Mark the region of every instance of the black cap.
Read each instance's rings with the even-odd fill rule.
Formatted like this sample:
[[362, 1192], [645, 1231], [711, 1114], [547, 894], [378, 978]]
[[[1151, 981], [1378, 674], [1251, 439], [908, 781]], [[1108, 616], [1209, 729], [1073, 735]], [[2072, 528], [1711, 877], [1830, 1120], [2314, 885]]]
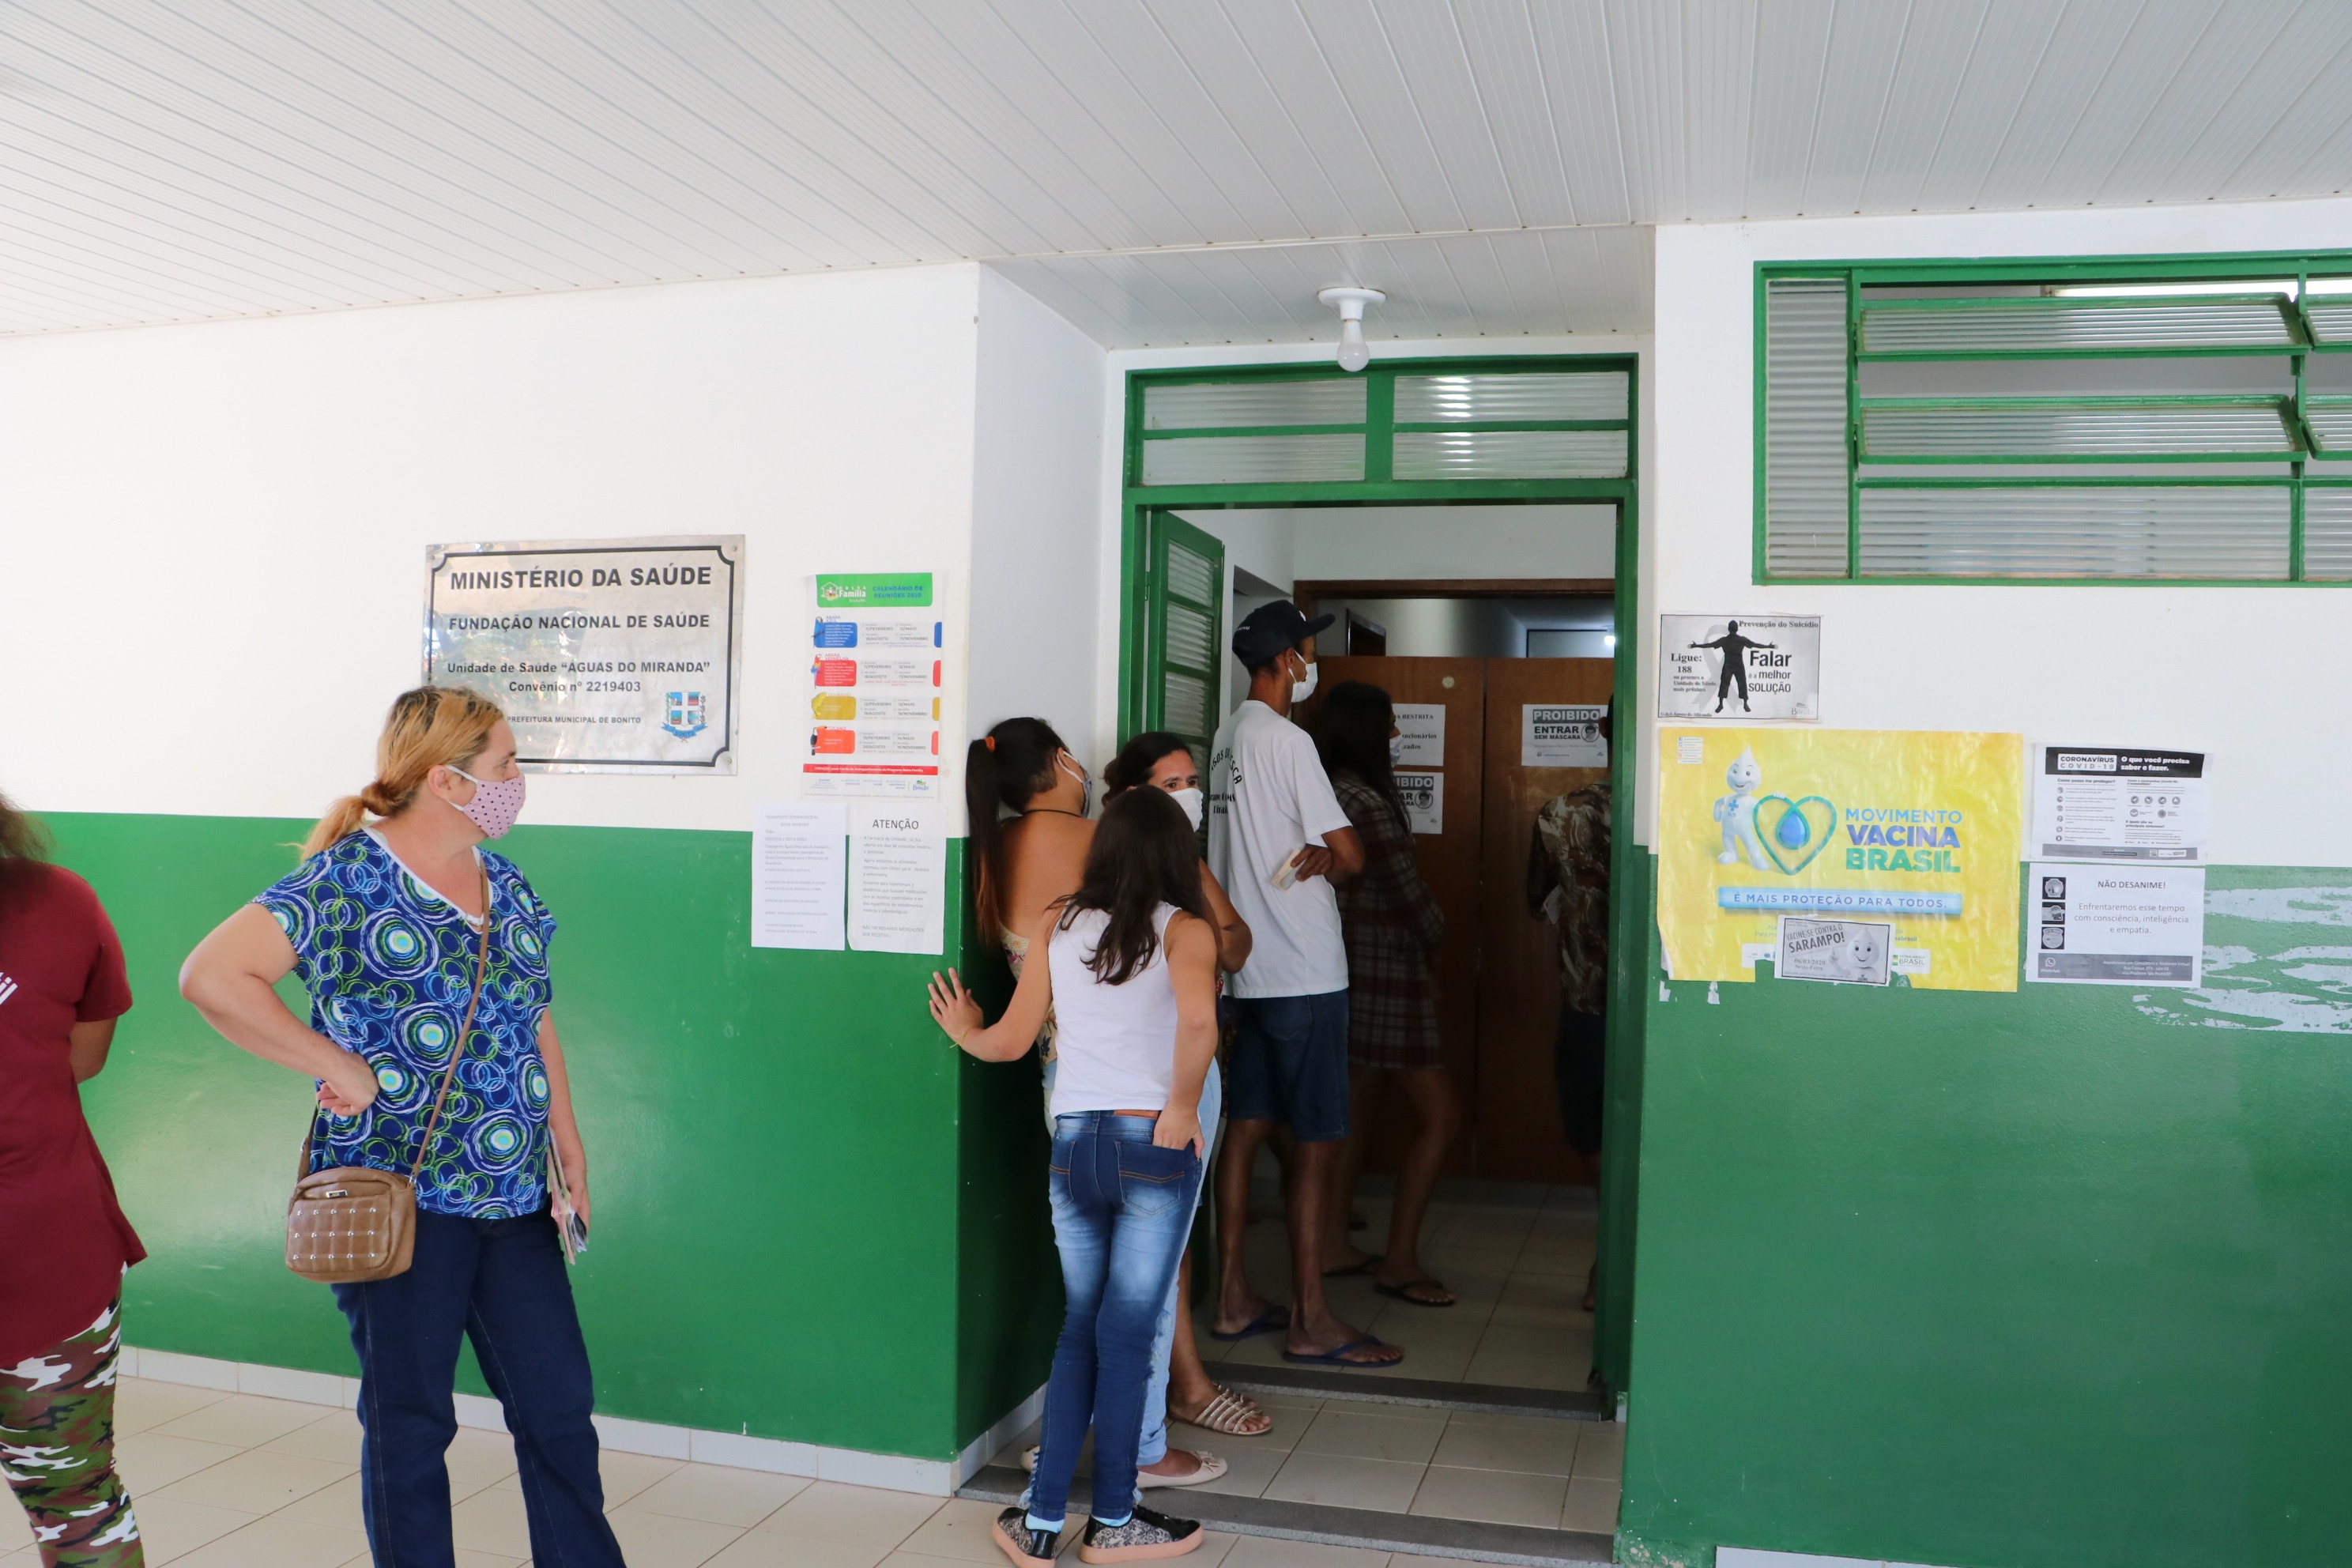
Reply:
[[1296, 647], [1332, 624], [1337, 616], [1328, 614], [1309, 620], [1292, 602], [1283, 598], [1260, 606], [1244, 617], [1235, 628], [1231, 640], [1232, 652], [1244, 665], [1252, 668], [1273, 662], [1284, 652]]

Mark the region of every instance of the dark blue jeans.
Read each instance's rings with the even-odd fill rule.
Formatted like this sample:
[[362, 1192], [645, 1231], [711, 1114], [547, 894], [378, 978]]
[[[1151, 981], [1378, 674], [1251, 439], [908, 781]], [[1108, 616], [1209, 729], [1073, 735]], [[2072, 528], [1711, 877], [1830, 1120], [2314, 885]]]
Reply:
[[470, 1338], [484, 1376], [501, 1404], [516, 1451], [534, 1563], [543, 1568], [625, 1568], [621, 1551], [604, 1513], [589, 1363], [555, 1227], [545, 1211], [524, 1218], [480, 1220], [419, 1212], [411, 1269], [386, 1280], [333, 1287], [361, 1364], [362, 1510], [376, 1568], [455, 1568], [446, 1453], [457, 1429], [453, 1394], [460, 1336]]
[[1094, 1432], [1093, 1510], [1096, 1518], [1124, 1519], [1136, 1495], [1137, 1451], [1155, 1334], [1192, 1224], [1202, 1173], [1200, 1158], [1191, 1149], [1162, 1149], [1153, 1145], [1154, 1119], [1093, 1111], [1057, 1117], [1050, 1163], [1049, 1188], [1066, 1289], [1066, 1316], [1046, 1391], [1041, 1454], [1027, 1501], [1030, 1517], [1046, 1523], [1065, 1522], [1071, 1477], [1090, 1425]]

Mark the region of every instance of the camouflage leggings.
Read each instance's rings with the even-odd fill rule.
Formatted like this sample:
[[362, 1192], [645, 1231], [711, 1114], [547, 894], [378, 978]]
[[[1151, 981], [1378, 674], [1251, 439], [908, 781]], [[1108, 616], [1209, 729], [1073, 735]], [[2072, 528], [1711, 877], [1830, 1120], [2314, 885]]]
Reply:
[[46, 1568], [143, 1568], [143, 1552], [131, 1502], [113, 1467], [113, 1408], [120, 1336], [119, 1300], [107, 1308], [89, 1329], [12, 1368], [0, 1367], [0, 1472], [26, 1510]]

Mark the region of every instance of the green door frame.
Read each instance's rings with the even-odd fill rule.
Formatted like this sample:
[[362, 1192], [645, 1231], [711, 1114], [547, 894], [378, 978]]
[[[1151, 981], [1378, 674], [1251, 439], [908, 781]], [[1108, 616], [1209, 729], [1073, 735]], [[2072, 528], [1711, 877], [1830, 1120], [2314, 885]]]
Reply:
[[[1121, 743], [1140, 729], [1150, 661], [1145, 644], [1150, 592], [1146, 514], [1152, 511], [1391, 505], [1613, 504], [1617, 509], [1613, 610], [1619, 632], [1613, 671], [1614, 709], [1626, 721], [1638, 712], [1638, 361], [1631, 354], [1392, 359], [1361, 374], [1367, 384], [1365, 479], [1358, 480], [1144, 486], [1144, 391], [1152, 384], [1346, 378], [1330, 363], [1200, 367], [1128, 373], [1125, 399], [1121, 546], [1118, 726]], [[1628, 379], [1627, 418], [1622, 422], [1555, 421], [1536, 427], [1626, 429], [1626, 474], [1615, 479], [1395, 480], [1391, 461], [1395, 375], [1558, 372], [1624, 372]], [[1607, 1047], [1610, 1087], [1605, 1122], [1600, 1230], [1601, 1290], [1597, 1303], [1594, 1361], [1606, 1394], [1623, 1395], [1630, 1374], [1643, 1043], [1646, 1000], [1640, 964], [1649, 947], [1651, 900], [1646, 850], [1632, 840], [1635, 747], [1623, 742], [1610, 749], [1613, 812], [1611, 937], [1613, 965]], [[1276, 426], [1216, 431], [1217, 435], [1295, 434]]]

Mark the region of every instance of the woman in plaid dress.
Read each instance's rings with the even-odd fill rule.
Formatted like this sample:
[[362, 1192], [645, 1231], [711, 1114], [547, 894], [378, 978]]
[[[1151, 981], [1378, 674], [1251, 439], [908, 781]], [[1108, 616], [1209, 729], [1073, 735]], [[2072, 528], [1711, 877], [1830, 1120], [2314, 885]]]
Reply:
[[[1464, 1119], [1461, 1095], [1446, 1068], [1437, 1022], [1431, 956], [1444, 935], [1444, 917], [1417, 870], [1413, 837], [1391, 771], [1397, 731], [1391, 698], [1378, 687], [1350, 680], [1331, 690], [1314, 723], [1317, 744], [1338, 800], [1362, 838], [1367, 860], [1363, 875], [1337, 889], [1349, 965], [1349, 1053], [1353, 1074], [1349, 1138], [1339, 1166], [1325, 1254], [1328, 1273], [1370, 1272], [1380, 1294], [1423, 1307], [1450, 1307], [1456, 1298], [1422, 1268], [1417, 1256], [1419, 1237], [1436, 1180]], [[1414, 1131], [1397, 1179], [1387, 1253], [1376, 1258], [1355, 1249], [1345, 1232], [1365, 1147], [1384, 1096], [1393, 1084], [1411, 1110]]]

